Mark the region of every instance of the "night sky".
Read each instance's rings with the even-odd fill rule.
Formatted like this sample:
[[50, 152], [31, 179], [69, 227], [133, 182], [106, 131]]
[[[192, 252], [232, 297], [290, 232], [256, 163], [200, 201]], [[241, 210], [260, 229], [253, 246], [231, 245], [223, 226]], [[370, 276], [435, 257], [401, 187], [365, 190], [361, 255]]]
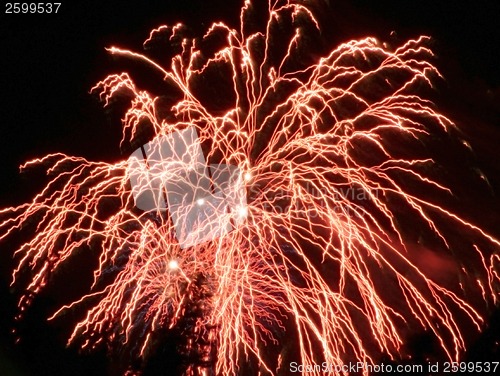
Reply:
[[[199, 34], [212, 22], [222, 20], [236, 27], [242, 1], [203, 0], [170, 1], [79, 1], [63, 2], [57, 15], [5, 14], [5, 7], [0, 17], [0, 158], [0, 207], [19, 204], [29, 199], [45, 185], [44, 176], [37, 173], [19, 175], [19, 165], [32, 158], [54, 152], [62, 152], [95, 160], [116, 161], [123, 158], [118, 145], [121, 134], [119, 119], [121, 114], [109, 113], [89, 90], [92, 86], [108, 74], [128, 69], [129, 63], [109, 55], [104, 48], [112, 45], [142, 51], [142, 44], [153, 27], [182, 21]], [[333, 46], [353, 38], [374, 35], [382, 41], [401, 41], [423, 34], [433, 37], [432, 46], [437, 56], [436, 64], [445, 78], [438, 86], [436, 101], [442, 110], [460, 125], [473, 146], [478, 166], [488, 178], [493, 190], [500, 193], [500, 167], [498, 149], [500, 138], [500, 2], [495, 0], [462, 2], [370, 0], [337, 1], [331, 0], [320, 16], [326, 24], [323, 37]], [[47, 324], [45, 320], [58, 306], [59, 294], [50, 294], [34, 305], [23, 323], [17, 325], [22, 338], [18, 345], [14, 345], [14, 336], [9, 333], [14, 326], [16, 292], [9, 287], [12, 251], [6, 243], [0, 243], [0, 375], [105, 375], [114, 373], [104, 351], [89, 355], [78, 355], [76, 348], [64, 349], [68, 328], [65, 323]], [[495, 341], [500, 341], [499, 318], [497, 313], [490, 322], [488, 331], [471, 346], [469, 359], [499, 360]], [[500, 234], [497, 224], [491, 222], [498, 218], [498, 200], [479, 200], [473, 212], [484, 213], [484, 225], [493, 233]], [[159, 372], [152, 366], [148, 374], [169, 375], [169, 372]], [[174, 350], [164, 347], [163, 355]], [[425, 346], [425, 338], [415, 347]]]

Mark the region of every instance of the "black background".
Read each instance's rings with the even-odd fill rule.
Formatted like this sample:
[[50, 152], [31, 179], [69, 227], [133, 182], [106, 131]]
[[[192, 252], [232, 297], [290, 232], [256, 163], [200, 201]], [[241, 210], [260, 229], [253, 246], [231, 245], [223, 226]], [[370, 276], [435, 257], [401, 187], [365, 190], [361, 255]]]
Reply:
[[[238, 24], [240, 1], [142, 1], [98, 1], [63, 2], [57, 14], [6, 14], [2, 7], [0, 22], [0, 207], [6, 207], [26, 201], [43, 186], [43, 179], [19, 175], [19, 165], [34, 157], [57, 151], [98, 160], [114, 161], [122, 158], [118, 145], [120, 134], [119, 117], [110, 115], [89, 91], [92, 86], [108, 74], [121, 71], [121, 62], [107, 54], [105, 47], [118, 46], [140, 51], [151, 29], [160, 25], [182, 21], [196, 31], [205, 29], [211, 22], [222, 20], [234, 26]], [[463, 125], [475, 148], [479, 163], [498, 193], [500, 187], [499, 178], [498, 148], [500, 125], [500, 3], [496, 1], [379, 1], [355, 0], [350, 2], [331, 0], [321, 16], [327, 24], [324, 37], [330, 39], [332, 46], [349, 39], [373, 35], [383, 41], [394, 39], [403, 40], [423, 34], [433, 37], [438, 66], [446, 79], [439, 105], [455, 120]], [[45, 318], [58, 303], [54, 302], [34, 307], [20, 330], [22, 341], [16, 346], [10, 333], [15, 313], [15, 293], [9, 288], [12, 250], [4, 242], [0, 246], [0, 375], [103, 375], [111, 371], [103, 351], [92, 355], [80, 356], [75, 349], [64, 349], [66, 329], [45, 323]], [[498, 317], [492, 319], [486, 333], [471, 349], [471, 358], [498, 356]], [[480, 203], [482, 211], [495, 210], [486, 203]], [[171, 374], [166, 371], [155, 374]]]

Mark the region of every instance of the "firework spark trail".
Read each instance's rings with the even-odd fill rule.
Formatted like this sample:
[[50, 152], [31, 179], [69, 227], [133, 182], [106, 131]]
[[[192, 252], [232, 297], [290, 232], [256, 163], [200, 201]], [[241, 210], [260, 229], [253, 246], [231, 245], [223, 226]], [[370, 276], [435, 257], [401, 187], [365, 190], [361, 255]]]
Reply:
[[[316, 64], [303, 67], [295, 60], [306, 27], [320, 28], [310, 9], [290, 2], [269, 3], [267, 23], [263, 29], [249, 34], [246, 21], [252, 14], [252, 3], [247, 0], [242, 10], [240, 32], [215, 22], [201, 40], [186, 39], [182, 25], [160, 27], [152, 32], [145, 46], [164, 35], [182, 42], [168, 69], [143, 55], [112, 47], [109, 52], [139, 59], [158, 69], [181, 96], [165, 118], [160, 116], [158, 97], [138, 88], [127, 73], [109, 76], [94, 87], [106, 104], [118, 93], [128, 92], [134, 95], [124, 119], [122, 144], [131, 141], [146, 121], [158, 137], [195, 125], [202, 145], [208, 145], [207, 161], [238, 166], [248, 197], [244, 223], [222, 237], [183, 250], [176, 239], [173, 225], [164, 212], [148, 213], [135, 209], [127, 162], [112, 164], [93, 162], [60, 154], [51, 155], [28, 164], [51, 164], [51, 182], [31, 203], [1, 210], [5, 219], [0, 225], [1, 239], [35, 220], [37, 233], [15, 252], [21, 261], [13, 276], [15, 281], [27, 266], [34, 274], [19, 305], [22, 311], [48, 282], [50, 274], [81, 248], [101, 249], [92, 291], [77, 302], [61, 308], [53, 317], [72, 306], [93, 302], [84, 319], [77, 324], [69, 341], [86, 348], [140, 339], [134, 349], [140, 357], [148, 357], [154, 334], [180, 325], [189, 304], [204, 285], [204, 315], [196, 320], [197, 333], [217, 348], [216, 374], [236, 374], [245, 361], [258, 362], [261, 371], [275, 374], [286, 353], [274, 357], [265, 349], [280, 343], [279, 333], [288, 329], [297, 340], [299, 364], [340, 364], [351, 359], [373, 364], [382, 352], [398, 358], [404, 342], [404, 326], [414, 326], [434, 331], [449, 359], [458, 359], [466, 344], [455, 318], [460, 311], [480, 330], [485, 310], [467, 301], [461, 291], [440, 285], [413, 262], [405, 247], [405, 234], [398, 221], [401, 211], [411, 213], [414, 221], [436, 235], [445, 247], [449, 247], [448, 233], [438, 224], [444, 222], [471, 232], [477, 240], [471, 249], [472, 266], [463, 269], [465, 278], [472, 274], [485, 303], [498, 301], [498, 240], [452, 211], [408, 188], [407, 180], [439, 196], [453, 194], [448, 187], [428, 174], [431, 157], [411, 158], [413, 148], [434, 132], [448, 132], [454, 124], [417, 93], [439, 76], [424, 37], [410, 41], [393, 51], [372, 38], [345, 42]], [[230, 70], [232, 85], [224, 94], [233, 101], [224, 115], [207, 109], [194, 87], [213, 68]], [[274, 28], [288, 22], [293, 30], [281, 53], [272, 47]], [[187, 166], [175, 166], [169, 161], [155, 161], [164, 165], [163, 175], [178, 173]], [[205, 40], [226, 40], [223, 46], [211, 54], [204, 49]], [[391, 283], [393, 299], [388, 298], [381, 276]], [[109, 269], [116, 271], [110, 284], [101, 283]], [[221, 226], [231, 221], [232, 212], [220, 216]], [[348, 195], [348, 189], [363, 194], [363, 200]], [[195, 374], [195, 366], [189, 366], [185, 374]], [[217, 335], [205, 329], [216, 328]]]

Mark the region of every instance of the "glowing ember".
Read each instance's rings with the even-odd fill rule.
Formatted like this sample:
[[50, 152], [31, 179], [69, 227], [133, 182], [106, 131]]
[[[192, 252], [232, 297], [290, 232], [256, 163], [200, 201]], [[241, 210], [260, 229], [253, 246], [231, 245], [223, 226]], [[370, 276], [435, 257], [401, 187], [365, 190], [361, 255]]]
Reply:
[[[351, 360], [374, 364], [384, 353], [393, 358], [405, 357], [404, 338], [410, 332], [423, 329], [434, 333], [448, 359], [458, 359], [465, 348], [463, 330], [457, 317], [480, 330], [487, 303], [498, 303], [499, 241], [438, 202], [453, 193], [429, 168], [434, 164], [423, 145], [431, 135], [452, 131], [453, 123], [437, 111], [431, 102], [419, 95], [438, 75], [424, 36], [391, 50], [372, 37], [345, 43], [314, 64], [303, 63], [304, 34], [320, 27], [309, 8], [292, 2], [270, 2], [264, 27], [258, 28], [252, 3], [246, 0], [242, 10], [240, 31], [218, 22], [212, 25], [201, 40], [186, 38], [183, 25], [163, 26], [150, 33], [146, 47], [166, 37], [180, 48], [167, 65], [140, 54], [113, 47], [109, 52], [145, 61], [161, 74], [178, 99], [172, 107], [164, 105], [161, 96], [139, 89], [127, 73], [111, 75], [93, 87], [107, 103], [120, 92], [133, 96], [124, 118], [122, 146], [136, 141], [145, 123], [151, 127], [154, 138], [163, 139], [195, 127], [201, 148], [184, 147], [182, 157], [155, 159], [161, 170], [144, 161], [153, 151], [137, 152], [137, 158], [110, 165], [55, 153], [26, 165], [51, 163], [51, 182], [32, 202], [2, 210], [1, 239], [33, 222], [37, 232], [15, 252], [20, 264], [14, 272], [14, 283], [29, 268], [33, 275], [19, 304], [22, 311], [49, 281], [49, 276], [79, 250], [100, 249], [92, 290], [80, 300], [60, 309], [53, 317], [76, 305], [90, 307], [68, 341], [90, 349], [102, 344], [128, 344], [135, 358], [147, 359], [158, 336], [176, 328], [188, 334], [182, 353], [198, 357], [197, 363], [186, 366], [185, 374], [207, 374], [212, 366], [217, 374], [234, 375], [251, 363], [263, 373], [276, 374], [292, 361], [302, 365], [328, 364], [341, 365]], [[408, 236], [418, 230], [435, 238], [436, 254], [452, 253], [451, 229], [458, 229], [467, 235], [468, 264], [458, 268], [461, 280], [451, 287], [437, 281], [413, 254]], [[208, 186], [200, 197], [195, 194], [200, 185], [191, 181], [190, 210], [210, 211], [208, 223], [189, 216], [186, 207], [174, 207], [169, 197], [179, 184], [179, 171], [198, 171], [200, 164], [211, 172]], [[216, 111], [209, 105], [214, 87], [223, 103]], [[480, 291], [482, 302], [466, 300], [467, 291]], [[153, 192], [154, 200], [139, 201], [144, 193]], [[203, 233], [203, 242], [188, 238], [192, 234]], [[322, 371], [313, 367], [309, 374], [320, 375]], [[141, 145], [156, 145], [150, 138]]]
[[171, 260], [169, 263], [169, 267], [171, 270], [175, 270], [179, 268], [179, 265], [177, 261], [175, 260]]

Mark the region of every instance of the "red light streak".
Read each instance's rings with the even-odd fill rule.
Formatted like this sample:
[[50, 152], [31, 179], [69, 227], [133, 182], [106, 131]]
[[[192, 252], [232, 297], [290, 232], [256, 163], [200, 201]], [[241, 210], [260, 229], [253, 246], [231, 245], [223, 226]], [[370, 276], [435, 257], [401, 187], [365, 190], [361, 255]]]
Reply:
[[[202, 144], [210, 146], [206, 159], [237, 166], [242, 171], [249, 205], [235, 209], [246, 219], [244, 224], [220, 238], [181, 251], [171, 222], [163, 216], [135, 210], [127, 173], [127, 161], [111, 164], [56, 154], [32, 161], [26, 165], [53, 164], [47, 173], [53, 177], [48, 186], [29, 203], [1, 210], [0, 240], [36, 219], [36, 233], [15, 252], [20, 261], [13, 275], [14, 283], [27, 268], [33, 275], [19, 304], [21, 312], [49, 281], [51, 272], [64, 267], [64, 262], [82, 248], [98, 245], [101, 253], [91, 293], [54, 313], [53, 318], [73, 306], [95, 301], [68, 340], [88, 349], [121, 338], [127, 343], [140, 332], [137, 357], [148, 358], [154, 334], [180, 325], [191, 301], [200, 295], [204, 314], [195, 321], [196, 334], [217, 349], [216, 374], [235, 375], [245, 361], [257, 362], [264, 373], [286, 368], [287, 353], [270, 354], [265, 347], [281, 342], [275, 331], [293, 331], [300, 364], [341, 364], [351, 359], [373, 364], [382, 352], [396, 358], [403, 353], [405, 326], [433, 331], [449, 359], [458, 360], [465, 347], [463, 331], [455, 320], [458, 312], [480, 331], [485, 309], [468, 301], [459, 291], [436, 282], [412, 260], [399, 219], [402, 211], [440, 240], [441, 247], [451, 247], [443, 221], [470, 232], [482, 244], [471, 247], [472, 267], [464, 266], [460, 274], [476, 283], [485, 303], [498, 303], [499, 240], [404, 182], [408, 180], [440, 197], [453, 194], [450, 188], [427, 172], [433, 161], [430, 156], [411, 158], [411, 149], [435, 132], [449, 132], [455, 125], [418, 92], [441, 76], [431, 62], [433, 56], [425, 36], [392, 50], [371, 37], [344, 43], [313, 65], [304, 67], [294, 60], [303, 40], [302, 22], [321, 29], [310, 9], [292, 2], [270, 3], [266, 28], [249, 34], [244, 22], [253, 5], [247, 0], [242, 10], [240, 31], [215, 22], [200, 41], [184, 37], [182, 24], [154, 29], [145, 44], [164, 32], [182, 41], [180, 52], [167, 64], [156, 62], [142, 54], [114, 47], [108, 52], [144, 61], [162, 73], [166, 82], [182, 94], [166, 119], [158, 114], [158, 97], [138, 88], [127, 73], [111, 75], [93, 87], [107, 104], [117, 93], [125, 91], [134, 96], [123, 120], [123, 144], [134, 138], [144, 120], [153, 126], [154, 135], [164, 135], [194, 124]], [[230, 69], [232, 83], [226, 98], [233, 98], [231, 108], [221, 114], [208, 109], [196, 92], [194, 84], [214, 67]], [[272, 51], [273, 27], [285, 21], [294, 26], [280, 58]], [[226, 43], [208, 57], [202, 43], [217, 35]], [[116, 277], [103, 287], [100, 281], [109, 268], [117, 268]], [[192, 365], [185, 374], [201, 374], [207, 371]], [[110, 203], [116, 208], [111, 214]]]

